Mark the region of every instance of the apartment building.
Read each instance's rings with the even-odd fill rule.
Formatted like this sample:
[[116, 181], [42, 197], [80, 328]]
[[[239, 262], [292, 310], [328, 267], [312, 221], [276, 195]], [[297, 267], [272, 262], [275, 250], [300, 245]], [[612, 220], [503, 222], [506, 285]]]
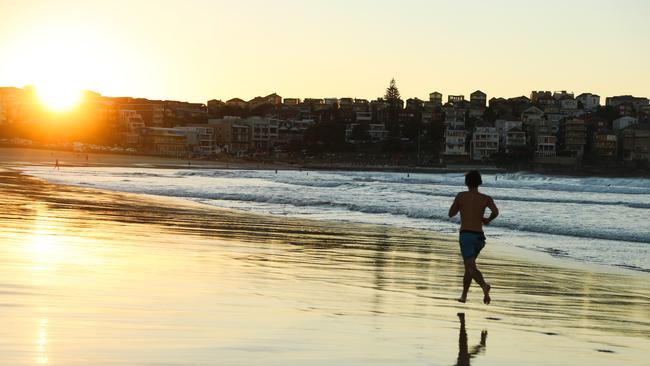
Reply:
[[279, 142], [279, 128], [280, 120], [276, 119], [257, 117], [250, 117], [241, 121], [241, 124], [249, 125], [251, 136], [251, 148], [259, 150], [266, 150], [271, 148]]
[[221, 119], [209, 119], [208, 124], [214, 127], [214, 135], [215, 145], [221, 150], [233, 154], [239, 155], [243, 154], [249, 150], [251, 138], [250, 126], [242, 122], [241, 118], [237, 117], [225, 117]]
[[128, 110], [136, 112], [140, 116], [147, 127], [164, 127], [164, 121], [165, 111], [164, 104], [151, 101], [127, 98], [129, 100], [117, 102], [117, 108], [120, 110]]
[[302, 120], [280, 120], [278, 127], [278, 144], [287, 144], [293, 141], [302, 141], [306, 130], [312, 126], [316, 122], [311, 119], [304, 119]]
[[506, 131], [504, 141], [503, 139], [502, 143], [500, 139], [500, 146], [502, 146], [506, 153], [516, 152], [522, 148], [527, 146], [526, 139], [526, 133], [522, 129], [518, 127], [514, 127]]
[[499, 137], [496, 127], [480, 126], [475, 128], [473, 132], [471, 148], [472, 148], [472, 159], [475, 160], [482, 161], [491, 159], [494, 154], [498, 153], [499, 147]]
[[633, 111], [637, 111], [641, 110], [644, 106], [648, 106], [649, 102], [648, 98], [644, 97], [636, 97], [629, 95], [624, 95], [622, 96], [615, 96], [606, 98], [606, 106], [617, 108], [625, 105], [629, 105]]
[[586, 142], [586, 126], [584, 120], [576, 118], [565, 118], [560, 124], [559, 138], [560, 140], [560, 150], [573, 156], [580, 156], [584, 153], [584, 149]]
[[435, 106], [441, 106], [442, 104], [442, 94], [436, 91], [435, 91], [429, 94], [429, 101]]
[[145, 151], [160, 155], [172, 156], [182, 158], [187, 157], [191, 151], [190, 147], [192, 142], [187, 131], [175, 128], [147, 127], [142, 130], [142, 145]]
[[602, 130], [594, 133], [592, 143], [592, 150], [598, 157], [612, 159], [616, 158], [617, 154], [618, 141], [617, 136], [615, 133], [608, 131]]
[[638, 123], [638, 119], [634, 117], [628, 116], [623, 116], [616, 119], [612, 122], [612, 127], [614, 131], [619, 131], [624, 129], [628, 127], [629, 126], [634, 125]]
[[141, 138], [142, 134], [142, 131], [146, 126], [145, 122], [141, 115], [136, 110], [118, 110], [118, 122], [120, 130], [122, 133], [121, 139], [126, 146], [139, 146], [142, 142]]
[[576, 99], [582, 106], [584, 110], [591, 111], [596, 110], [600, 105], [600, 96], [595, 94], [589, 93], [582, 93], [576, 97]]
[[540, 135], [536, 137], [535, 149], [535, 153], [537, 157], [556, 157], [557, 137], [552, 135]]
[[636, 126], [631, 126], [623, 130], [622, 137], [622, 156], [624, 160], [644, 160], [650, 162], [650, 126], [646, 125], [634, 125]]
[[190, 135], [194, 136], [196, 140], [193, 146], [193, 152], [203, 156], [210, 156], [219, 152], [215, 137], [215, 126], [207, 124], [198, 124], [194, 125], [189, 125], [175, 128], [179, 130], [187, 132], [188, 136]]
[[[375, 143], [380, 142], [386, 140], [388, 133], [388, 129], [387, 131], [384, 124], [367, 123], [367, 121], [363, 121], [368, 125], [368, 130], [367, 130], [370, 142]], [[362, 123], [352, 123], [347, 125], [345, 132], [345, 141], [351, 143], [357, 142], [354, 138], [354, 129]]]

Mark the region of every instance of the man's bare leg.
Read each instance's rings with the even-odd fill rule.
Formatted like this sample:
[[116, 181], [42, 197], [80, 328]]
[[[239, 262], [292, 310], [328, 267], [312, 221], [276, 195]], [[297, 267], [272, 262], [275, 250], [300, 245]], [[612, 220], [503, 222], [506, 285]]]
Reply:
[[[466, 273], [470, 272], [469, 273], [471, 277], [480, 285], [482, 289], [484, 294], [484, 298], [483, 302], [486, 304], [489, 304], [491, 300], [489, 294], [491, 287], [490, 285], [486, 283], [481, 273], [478, 269], [476, 265], [475, 258], [470, 258], [465, 261], [465, 265]], [[465, 281], [464, 284], [464, 293], [466, 298], [465, 287]], [[466, 287], [469, 288], [469, 286]]]
[[490, 285], [486, 283], [486, 287], [483, 288], [484, 296], [484, 301], [483, 299], [484, 304], [490, 304], [491, 300], [489, 293], [491, 289], [491, 287]]
[[461, 296], [458, 300], [459, 302], [464, 303], [465, 303], [472, 280], [472, 277], [466, 266], [463, 278], [463, 290]]

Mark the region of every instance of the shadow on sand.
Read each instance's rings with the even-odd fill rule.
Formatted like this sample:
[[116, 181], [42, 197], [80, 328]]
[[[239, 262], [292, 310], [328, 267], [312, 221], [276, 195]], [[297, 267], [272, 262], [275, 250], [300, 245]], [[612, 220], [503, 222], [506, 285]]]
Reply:
[[457, 313], [458, 317], [460, 321], [459, 338], [459, 345], [458, 358], [455, 366], [469, 366], [471, 359], [485, 351], [486, 346], [487, 334], [487, 330], [483, 330], [481, 333], [480, 343], [472, 347], [471, 352], [468, 348], [468, 339], [466, 330], [465, 325], [465, 313]]

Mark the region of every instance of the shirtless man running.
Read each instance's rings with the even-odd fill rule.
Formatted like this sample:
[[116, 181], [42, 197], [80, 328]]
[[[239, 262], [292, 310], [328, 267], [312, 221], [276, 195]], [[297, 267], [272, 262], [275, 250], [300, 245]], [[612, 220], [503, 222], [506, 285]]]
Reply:
[[[468, 188], [468, 191], [458, 193], [454, 201], [449, 210], [449, 218], [453, 217], [460, 212], [461, 220], [459, 239], [460, 246], [465, 268], [463, 280], [463, 291], [461, 296], [457, 301], [465, 303], [469, 289], [473, 278], [481, 287], [484, 294], [484, 303], [489, 304], [491, 300], [489, 294], [491, 286], [486, 283], [481, 273], [476, 266], [476, 259], [485, 244], [485, 237], [483, 231], [483, 225], [487, 225], [497, 217], [499, 213], [498, 209], [491, 197], [483, 194], [478, 191], [478, 187], [482, 184], [481, 174], [477, 171], [471, 171], [465, 175], [465, 183]], [[484, 218], [485, 208], [490, 208], [491, 213], [488, 218]]]

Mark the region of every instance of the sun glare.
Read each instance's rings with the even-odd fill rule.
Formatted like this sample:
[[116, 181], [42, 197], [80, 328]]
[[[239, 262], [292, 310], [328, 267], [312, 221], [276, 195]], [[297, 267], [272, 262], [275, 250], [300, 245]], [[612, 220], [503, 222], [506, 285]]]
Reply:
[[64, 111], [72, 108], [78, 104], [81, 98], [81, 91], [77, 89], [58, 85], [49, 85], [47, 86], [38, 86], [36, 87], [39, 99], [47, 108], [56, 111]]
[[83, 90], [92, 90], [103, 92], [121, 87], [122, 76], [128, 74], [133, 62], [127, 65], [119, 55], [134, 53], [125, 49], [124, 45], [114, 40], [107, 31], [88, 22], [76, 21], [47, 23], [25, 30], [8, 44], [2, 43], [2, 55], [12, 55], [4, 59], [0, 59], [0, 67], [11, 71], [11, 75], [17, 85], [31, 85], [35, 87], [36, 97], [43, 107], [53, 112], [64, 112], [74, 108], [83, 101]]

